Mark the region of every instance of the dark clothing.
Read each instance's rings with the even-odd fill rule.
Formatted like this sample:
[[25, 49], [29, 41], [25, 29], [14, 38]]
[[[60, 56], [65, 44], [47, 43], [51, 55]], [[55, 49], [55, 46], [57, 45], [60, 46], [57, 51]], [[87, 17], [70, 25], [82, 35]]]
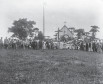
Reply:
[[49, 42], [47, 40], [46, 45], [47, 49], [50, 49]]
[[86, 51], [88, 51], [88, 43], [86, 43]]
[[102, 45], [102, 52], [103, 50], [103, 43]]
[[94, 42], [92, 45], [93, 52], [96, 52], [96, 44]]
[[39, 49], [43, 49], [42, 48], [43, 44], [42, 46], [42, 41], [39, 41]]
[[89, 43], [89, 48], [91, 48], [91, 43]]
[[80, 50], [84, 50], [84, 46], [83, 43], [81, 43], [80, 48]]
[[34, 40], [31, 44], [31, 45], [33, 49], [37, 49], [37, 42], [35, 41]]

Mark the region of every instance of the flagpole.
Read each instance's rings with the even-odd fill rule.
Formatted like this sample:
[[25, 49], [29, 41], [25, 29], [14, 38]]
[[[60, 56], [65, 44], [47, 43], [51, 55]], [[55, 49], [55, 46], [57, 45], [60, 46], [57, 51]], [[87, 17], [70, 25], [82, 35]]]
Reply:
[[43, 34], [45, 37], [45, 5], [43, 0]]

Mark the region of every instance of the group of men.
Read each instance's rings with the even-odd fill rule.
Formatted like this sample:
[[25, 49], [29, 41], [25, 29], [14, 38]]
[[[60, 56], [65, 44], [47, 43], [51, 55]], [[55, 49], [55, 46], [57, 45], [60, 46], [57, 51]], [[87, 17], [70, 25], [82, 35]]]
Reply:
[[96, 42], [98, 41], [85, 42], [81, 41], [83, 42], [80, 42], [79, 49], [81, 50], [88, 51], [99, 52], [103, 52], [103, 42], [100, 41]]
[[6, 37], [3, 41], [3, 39], [1, 36], [0, 43], [0, 48], [3, 49], [3, 48], [6, 49], [21, 49], [19, 48], [24, 49], [33, 49], [37, 50], [38, 49], [53, 49], [57, 47], [53, 46], [56, 44], [52, 42], [54, 41], [50, 41], [46, 40], [45, 41], [32, 39], [26, 39], [25, 41], [17, 39], [9, 38]]
[[[3, 41], [3, 39], [1, 36], [0, 41], [0, 48], [3, 49], [3, 48], [6, 49], [21, 49], [19, 48], [24, 49], [35, 49], [33, 50], [41, 49], [63, 49], [63, 45], [62, 48], [61, 47], [61, 43], [64, 44], [65, 44], [64, 48], [65, 47], [66, 49], [66, 44], [67, 43], [59, 42], [54, 42], [51, 40], [42, 40], [44, 41], [40, 40], [30, 39], [26, 39], [25, 41], [17, 39], [9, 38], [6, 37]], [[103, 42], [99, 41], [100, 42], [94, 41], [88, 42], [80, 41], [78, 42], [72, 43], [72, 45], [68, 47], [70, 48], [68, 49], [73, 49], [87, 51], [99, 52], [103, 52]]]

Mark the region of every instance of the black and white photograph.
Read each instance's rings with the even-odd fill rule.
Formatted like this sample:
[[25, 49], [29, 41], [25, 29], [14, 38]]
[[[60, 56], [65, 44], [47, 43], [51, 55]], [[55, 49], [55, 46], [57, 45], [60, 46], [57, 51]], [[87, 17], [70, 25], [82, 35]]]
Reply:
[[0, 0], [0, 84], [103, 84], [103, 0]]

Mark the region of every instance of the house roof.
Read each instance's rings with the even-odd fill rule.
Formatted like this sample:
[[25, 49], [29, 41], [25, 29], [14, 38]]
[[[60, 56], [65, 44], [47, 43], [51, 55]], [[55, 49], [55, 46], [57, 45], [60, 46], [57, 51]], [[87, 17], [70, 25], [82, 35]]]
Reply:
[[65, 24], [60, 30], [61, 30], [65, 27], [68, 29], [71, 34], [74, 34], [70, 31], [70, 27], [69, 29]]

